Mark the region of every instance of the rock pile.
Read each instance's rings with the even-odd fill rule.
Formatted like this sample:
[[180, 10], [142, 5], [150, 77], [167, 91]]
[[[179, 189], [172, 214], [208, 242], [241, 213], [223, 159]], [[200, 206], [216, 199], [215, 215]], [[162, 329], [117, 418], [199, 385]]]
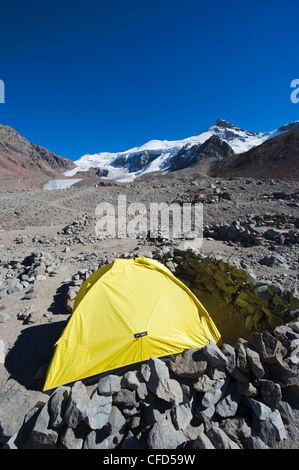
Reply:
[[16, 260], [12, 260], [4, 264], [4, 266], [7, 270], [5, 281], [5, 285], [0, 290], [0, 299], [10, 294], [28, 289], [24, 295], [24, 299], [33, 299], [36, 295], [36, 281], [42, 281], [47, 279], [47, 277], [55, 275], [55, 268], [56, 266], [55, 261], [52, 255], [48, 253], [35, 252], [28, 256], [21, 262]]
[[11, 415], [10, 394], [16, 408], [15, 390], [7, 391], [0, 403], [0, 417], [1, 441], [4, 448], [8, 448], [127, 449], [261, 449], [274, 448], [288, 436], [299, 432], [293, 425], [293, 411], [287, 400], [287, 391], [298, 388], [299, 370], [299, 322], [295, 321], [276, 328], [274, 332], [255, 333], [246, 341], [240, 337], [234, 347], [226, 343], [218, 347], [212, 342], [199, 349], [188, 349], [166, 361], [154, 357], [121, 374], [112, 373], [102, 376], [91, 392], [81, 380], [67, 386], [60, 386], [48, 397], [46, 403], [40, 403], [29, 409], [22, 420], [18, 409]]
[[157, 258], [163, 261], [168, 268], [189, 287], [200, 300], [208, 291], [219, 304], [230, 305], [232, 313], [242, 320], [249, 332], [273, 331], [275, 327], [298, 318], [299, 312], [299, 294], [294, 288], [286, 289], [280, 284], [258, 279], [252, 271], [242, 267], [242, 261], [232, 257], [228, 258], [219, 255], [204, 255], [191, 250], [184, 251], [178, 248], [166, 247], [157, 252]]
[[[204, 228], [204, 236], [222, 240], [227, 240], [232, 242], [239, 243], [244, 246], [263, 245], [267, 246], [278, 245], [282, 245], [291, 246], [299, 243], [299, 232], [298, 228], [299, 222], [297, 217], [290, 217], [267, 214], [252, 217], [242, 220], [236, 220], [229, 223], [218, 223], [218, 222], [206, 224]], [[268, 227], [264, 232], [259, 229], [264, 226]]]

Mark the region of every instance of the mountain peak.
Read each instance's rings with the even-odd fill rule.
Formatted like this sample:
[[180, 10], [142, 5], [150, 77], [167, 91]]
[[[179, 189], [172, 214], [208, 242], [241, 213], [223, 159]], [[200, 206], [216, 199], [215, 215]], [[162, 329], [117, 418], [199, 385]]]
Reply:
[[236, 126], [232, 125], [232, 124], [225, 120], [220, 118], [221, 119], [217, 119], [214, 125], [215, 126], [223, 128], [236, 128]]

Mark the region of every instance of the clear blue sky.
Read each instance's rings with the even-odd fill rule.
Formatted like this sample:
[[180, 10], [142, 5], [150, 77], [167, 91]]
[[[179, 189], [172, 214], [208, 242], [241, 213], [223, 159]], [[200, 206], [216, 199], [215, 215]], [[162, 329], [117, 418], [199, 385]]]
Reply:
[[11, 0], [1, 2], [0, 25], [0, 78], [5, 82], [6, 102], [0, 105], [0, 122], [11, 126], [32, 142], [43, 146], [62, 156], [75, 159], [86, 153], [96, 153], [102, 151], [124, 151], [153, 139], [174, 140], [200, 134], [221, 117], [245, 129], [267, 131], [299, 118], [299, 104], [290, 102], [291, 81], [299, 77], [299, 0], [204, 1], [195, 0]]

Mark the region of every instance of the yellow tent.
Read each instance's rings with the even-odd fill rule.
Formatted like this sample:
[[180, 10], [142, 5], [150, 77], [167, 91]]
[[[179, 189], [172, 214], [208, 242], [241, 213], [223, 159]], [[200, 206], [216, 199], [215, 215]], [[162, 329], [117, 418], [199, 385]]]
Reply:
[[211, 340], [216, 344], [220, 342], [220, 334], [211, 318], [194, 294], [163, 265], [157, 261], [143, 257], [133, 259], [115, 259], [113, 263], [104, 266], [93, 273], [82, 285], [76, 297], [72, 315], [57, 344], [47, 374], [44, 391], [55, 387], [135, 363], [147, 360], [151, 357], [162, 357], [181, 352], [185, 349], [202, 347]]

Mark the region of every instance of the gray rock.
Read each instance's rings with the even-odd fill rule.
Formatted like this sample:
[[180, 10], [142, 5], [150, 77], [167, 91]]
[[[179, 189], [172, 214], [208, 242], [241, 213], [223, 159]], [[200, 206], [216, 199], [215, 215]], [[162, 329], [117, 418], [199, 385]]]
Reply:
[[119, 436], [114, 436], [112, 435], [107, 437], [103, 437], [102, 433], [98, 431], [92, 430], [87, 436], [84, 442], [83, 448], [86, 449], [114, 449], [120, 443]]
[[221, 366], [227, 367], [228, 361], [226, 357], [215, 343], [210, 340], [209, 344], [206, 345], [203, 349], [203, 353], [204, 355], [207, 359], [209, 363], [210, 364], [216, 367]]
[[236, 366], [236, 352], [234, 347], [226, 343], [224, 343], [222, 347], [222, 352], [225, 356], [227, 360], [226, 366], [225, 366], [227, 371], [230, 373], [232, 373]]
[[257, 417], [261, 421], [267, 421], [271, 423], [275, 430], [276, 435], [276, 439], [280, 441], [287, 437], [286, 431], [279, 411], [272, 408], [257, 400], [252, 398], [248, 398], [248, 401], [253, 411]]
[[258, 353], [252, 346], [252, 345], [249, 344], [245, 346], [247, 361], [250, 370], [251, 370], [255, 377], [260, 378], [264, 376], [265, 375], [265, 371]]
[[249, 337], [249, 343], [253, 345], [260, 356], [261, 360], [269, 364], [272, 363], [282, 363], [283, 359], [287, 353], [287, 349], [283, 346], [281, 342], [274, 337], [270, 332], [266, 331], [263, 333], [255, 333]]
[[181, 377], [197, 378], [204, 374], [206, 370], [207, 366], [207, 361], [203, 354], [202, 349], [186, 349], [180, 354], [171, 357], [169, 364], [169, 368], [176, 376]]
[[149, 365], [147, 363], [143, 363], [141, 367], [141, 373], [146, 383], [147, 382], [148, 382], [150, 378], [151, 374], [151, 370]]
[[215, 449], [215, 447], [212, 443], [211, 441], [203, 431], [201, 434], [199, 434], [194, 443], [192, 446], [192, 449]]
[[182, 402], [183, 398], [183, 394], [182, 389], [179, 383], [175, 379], [170, 379], [168, 367], [166, 365], [163, 361], [157, 358], [152, 357], [148, 362], [151, 369], [151, 374], [150, 378], [148, 382], [148, 389], [154, 393], [157, 397], [173, 404], [177, 405]]
[[136, 391], [134, 390], [122, 389], [120, 391], [115, 394], [113, 398], [113, 402], [114, 404], [126, 409], [129, 408], [136, 408], [139, 406], [138, 402], [136, 398]]
[[121, 386], [122, 388], [126, 388], [130, 390], [137, 390], [140, 385], [140, 383], [137, 376], [137, 371], [130, 371], [126, 373], [125, 373], [121, 380]]
[[240, 399], [240, 395], [235, 385], [234, 384], [230, 384], [227, 388], [224, 395], [218, 403], [217, 402], [216, 409], [216, 413], [223, 418], [226, 418], [230, 417], [235, 416], [236, 413], [239, 405]]
[[123, 434], [127, 426], [126, 424], [126, 420], [122, 413], [121, 412], [116, 406], [112, 405], [108, 419], [107, 428], [106, 428], [110, 434], [114, 435], [119, 434]]
[[204, 374], [203, 376], [199, 378], [193, 383], [193, 387], [195, 391], [204, 393], [208, 391], [212, 388], [215, 383], [215, 380], [210, 378], [208, 375]]
[[276, 327], [274, 331], [274, 335], [287, 349], [291, 349], [295, 348], [299, 345], [298, 340], [299, 342], [299, 333], [295, 332], [290, 326], [285, 325], [281, 325], [281, 326]]
[[151, 449], [176, 449], [180, 445], [186, 442], [186, 438], [181, 430], [176, 430], [170, 420], [166, 419], [163, 419], [156, 422], [153, 426], [148, 435], [147, 440], [148, 447]]
[[185, 428], [189, 425], [191, 421], [193, 416], [190, 401], [189, 403], [177, 405], [172, 408], [171, 413], [173, 423], [176, 429], [184, 431]]
[[[33, 408], [37, 398], [33, 396], [30, 393], [20, 389], [11, 389], [5, 392], [0, 392], [0, 443], [4, 443], [11, 437], [18, 432], [23, 424], [25, 415]], [[49, 398], [45, 395], [45, 402]]]
[[286, 269], [290, 268], [286, 261], [281, 255], [276, 254], [274, 255], [267, 255], [260, 260], [260, 264], [270, 267], [276, 267]]
[[218, 427], [214, 426], [211, 426], [209, 430], [207, 432], [207, 436], [210, 440], [216, 449], [240, 449], [240, 447], [231, 439], [229, 437], [223, 430]]
[[66, 408], [69, 396], [70, 391], [70, 387], [59, 386], [55, 391], [50, 397], [48, 402], [49, 406], [50, 422], [51, 427], [56, 428], [61, 427], [64, 423], [64, 415]]
[[242, 446], [243, 441], [251, 436], [251, 429], [245, 419], [240, 417], [236, 417], [232, 418], [228, 418], [220, 421], [220, 428], [235, 442], [239, 445]]
[[121, 386], [121, 377], [111, 374], [100, 379], [98, 383], [98, 394], [108, 396], [112, 395], [120, 390]]
[[212, 385], [210, 389], [205, 392], [203, 396], [201, 401], [201, 405], [205, 408], [209, 408], [216, 404], [220, 399], [222, 395], [222, 388], [225, 383], [225, 379], [221, 379], [217, 380], [214, 380]]
[[171, 404], [166, 403], [165, 401], [155, 397], [154, 398], [147, 407], [143, 405], [142, 419], [145, 424], [151, 426], [158, 421], [162, 419], [165, 419], [170, 416], [171, 412]]
[[282, 399], [282, 394], [281, 387], [278, 383], [274, 383], [273, 381], [262, 379], [264, 380], [260, 380], [260, 387], [262, 398], [266, 405], [270, 406], [272, 408], [279, 408], [280, 403]]
[[8, 314], [2, 313], [0, 313], [0, 323], [4, 323], [10, 320], [11, 318]]
[[76, 381], [72, 387], [64, 416], [64, 419], [68, 427], [76, 428], [78, 424], [86, 418], [90, 400], [85, 385], [80, 381]]
[[34, 448], [56, 448], [56, 444], [58, 439], [58, 432], [50, 428], [50, 416], [48, 407], [48, 403], [46, 403], [41, 410], [38, 416], [31, 433], [31, 438]]
[[257, 436], [251, 436], [245, 441], [244, 446], [244, 448], [247, 449], [269, 449], [269, 447], [265, 444], [263, 440]]
[[17, 283], [13, 285], [8, 288], [7, 291], [8, 294], [11, 294], [22, 291], [23, 289], [23, 285], [21, 283]]
[[95, 392], [90, 400], [86, 409], [86, 415], [84, 420], [89, 427], [94, 430], [99, 430], [108, 424], [108, 418], [110, 414], [112, 403], [112, 396], [107, 396], [99, 395], [96, 390]]
[[75, 432], [72, 428], [67, 427], [62, 434], [60, 440], [60, 448], [65, 449], [81, 449], [83, 446], [84, 439], [79, 437], [76, 437]]

